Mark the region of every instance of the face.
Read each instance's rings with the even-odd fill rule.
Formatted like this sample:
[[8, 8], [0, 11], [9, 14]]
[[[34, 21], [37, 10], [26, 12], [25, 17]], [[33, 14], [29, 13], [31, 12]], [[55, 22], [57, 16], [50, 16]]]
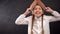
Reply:
[[37, 17], [40, 17], [43, 13], [43, 12], [42, 8], [38, 5], [36, 5], [33, 10], [32, 13], [34, 15]]

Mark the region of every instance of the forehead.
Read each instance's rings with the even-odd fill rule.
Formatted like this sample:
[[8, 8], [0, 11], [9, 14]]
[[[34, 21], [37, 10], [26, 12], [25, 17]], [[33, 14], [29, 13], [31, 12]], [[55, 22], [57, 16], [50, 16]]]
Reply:
[[35, 8], [41, 8], [42, 10], [41, 6], [37, 5], [36, 4]]

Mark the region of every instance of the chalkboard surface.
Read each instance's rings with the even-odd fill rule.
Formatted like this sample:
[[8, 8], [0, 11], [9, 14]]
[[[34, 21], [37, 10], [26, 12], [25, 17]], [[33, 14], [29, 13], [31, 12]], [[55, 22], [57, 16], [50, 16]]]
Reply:
[[[28, 26], [29, 25], [16, 25], [15, 22], [16, 18], [21, 14], [25, 12], [25, 11], [30, 5], [33, 1], [34, 0], [0, 0], [0, 34], [27, 34], [28, 30], [27, 32]], [[59, 12], [60, 10], [60, 6], [59, 2], [60, 2], [59, 0], [42, 0], [45, 5], [50, 7], [55, 10]], [[60, 32], [60, 27], [56, 27], [59, 26], [60, 26], [60, 22], [59, 24], [60, 20], [59, 22], [51, 23], [50, 22], [51, 34], [56, 34], [60, 33], [59, 30]], [[56, 29], [53, 28], [54, 26], [55, 28]], [[54, 30], [57, 29], [56, 31]], [[53, 31], [53, 32], [52, 33], [52, 31]]]

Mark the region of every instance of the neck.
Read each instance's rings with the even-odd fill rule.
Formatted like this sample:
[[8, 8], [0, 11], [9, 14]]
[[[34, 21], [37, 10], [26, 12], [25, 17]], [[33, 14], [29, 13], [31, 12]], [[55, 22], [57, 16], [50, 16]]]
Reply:
[[42, 15], [40, 16], [34, 16], [38, 18], [42, 17]]

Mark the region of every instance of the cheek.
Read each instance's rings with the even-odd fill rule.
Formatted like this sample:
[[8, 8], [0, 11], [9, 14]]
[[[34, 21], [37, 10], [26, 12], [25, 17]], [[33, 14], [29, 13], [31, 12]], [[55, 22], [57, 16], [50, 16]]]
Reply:
[[37, 14], [38, 13], [39, 14], [43, 13], [41, 9], [40, 11], [35, 11], [32, 13]]
[[[37, 14], [38, 13], [38, 14], [43, 14], [43, 11], [42, 10], [34, 10], [34, 11], [32, 11], [32, 14]], [[39, 11], [37, 12], [37, 11]], [[38, 12], [39, 12], [39, 13]]]
[[40, 9], [40, 13], [43, 13], [42, 9], [41, 11]]

